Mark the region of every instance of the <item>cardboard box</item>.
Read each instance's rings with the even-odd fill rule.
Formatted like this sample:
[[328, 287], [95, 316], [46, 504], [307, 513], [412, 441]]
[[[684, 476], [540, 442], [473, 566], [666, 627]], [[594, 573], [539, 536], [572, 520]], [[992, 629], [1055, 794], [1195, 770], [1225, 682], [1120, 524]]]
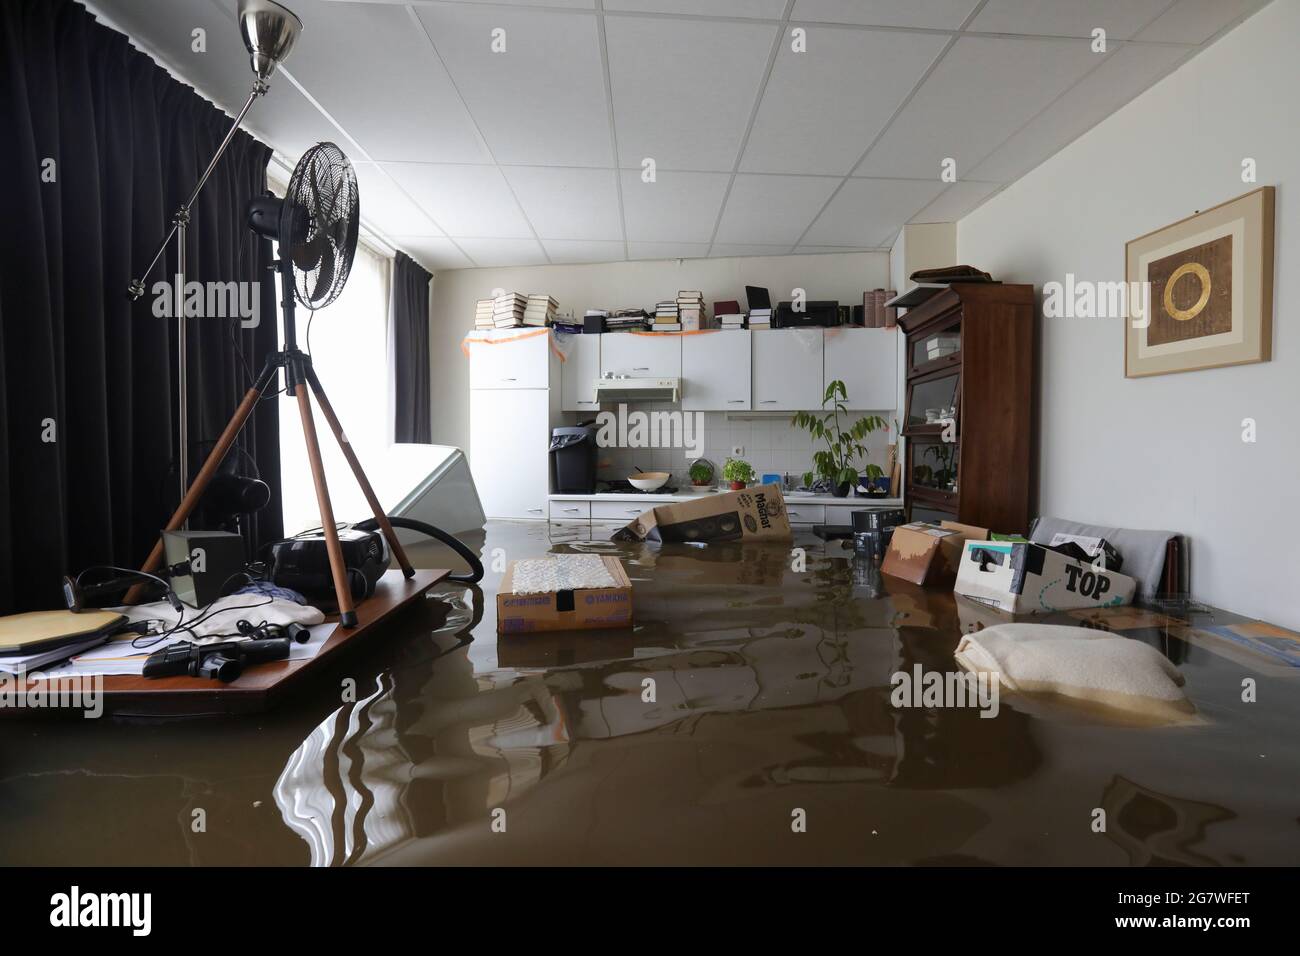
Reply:
[[918, 585], [948, 583], [955, 577], [964, 544], [967, 540], [986, 540], [988, 535], [987, 529], [945, 521], [937, 525], [926, 522], [915, 522], [895, 528], [881, 568], [882, 572]]
[[[497, 595], [497, 630], [499, 634], [587, 629], [627, 628], [633, 625], [632, 594], [631, 582], [618, 559], [611, 556], [601, 556], [602, 562], [615, 583], [613, 587], [562, 589], [542, 592], [515, 593], [515, 574], [520, 562], [513, 562], [508, 566]], [[566, 555], [556, 555], [556, 559], [563, 559]]]
[[613, 535], [613, 540], [630, 541], [650, 540], [664, 543], [771, 540], [791, 540], [792, 534], [780, 484], [767, 484], [727, 493], [704, 495], [681, 502], [661, 505], [647, 511]]
[[1136, 589], [1136, 580], [1116, 571], [1104, 570], [1089, 562], [1072, 558], [1040, 545], [1029, 543], [968, 541], [965, 545], [954, 589], [956, 593], [999, 610], [1016, 614], [1031, 614], [1090, 607], [1106, 607], [1130, 604]]

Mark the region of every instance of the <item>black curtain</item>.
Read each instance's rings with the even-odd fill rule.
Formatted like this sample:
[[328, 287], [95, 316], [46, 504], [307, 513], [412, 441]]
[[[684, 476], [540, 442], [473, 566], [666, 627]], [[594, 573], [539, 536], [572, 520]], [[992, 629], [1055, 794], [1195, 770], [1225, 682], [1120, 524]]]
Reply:
[[[93, 564], [140, 565], [177, 502], [175, 429], [176, 319], [155, 316], [155, 284], [175, 274], [175, 243], [147, 281], [145, 297], [132, 304], [124, 292], [146, 264], [176, 208], [184, 201], [231, 123], [229, 118], [70, 0], [4, 0], [0, 10], [0, 433], [0, 612], [59, 606], [59, 577]], [[265, 353], [277, 347], [275, 288], [266, 276], [273, 250], [244, 226], [246, 199], [265, 190], [270, 149], [242, 132], [235, 137], [193, 209], [187, 244], [187, 281], [261, 283], [253, 292], [261, 323], [245, 329], [239, 320], [206, 316], [187, 319], [192, 473], [245, 392]], [[245, 430], [237, 455], [278, 487], [279, 455], [275, 401], [265, 401]], [[281, 535], [278, 489], [269, 508], [248, 524], [249, 537], [265, 539]]]
[[397, 251], [394, 259], [391, 296], [391, 321], [394, 358], [395, 398], [395, 442], [432, 443], [430, 392], [429, 322], [429, 285], [432, 275], [403, 252]]

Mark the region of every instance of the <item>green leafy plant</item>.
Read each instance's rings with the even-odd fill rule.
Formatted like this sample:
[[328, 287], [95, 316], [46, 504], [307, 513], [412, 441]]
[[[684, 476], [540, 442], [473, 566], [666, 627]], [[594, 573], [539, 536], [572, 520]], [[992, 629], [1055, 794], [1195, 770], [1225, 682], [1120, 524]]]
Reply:
[[722, 473], [724, 478], [729, 482], [746, 484], [754, 479], [756, 474], [752, 466], [744, 460], [728, 458], [724, 464]]
[[[815, 440], [824, 441], [827, 448], [814, 451], [814, 470], [803, 473], [804, 486], [811, 486], [815, 477], [828, 478], [835, 486], [856, 482], [859, 472], [854, 463], [869, 454], [864, 442], [867, 435], [878, 429], [888, 429], [888, 424], [878, 415], [863, 416], [850, 423], [846, 405], [847, 391], [843, 380], [834, 380], [827, 385], [822, 404], [823, 412], [798, 412], [792, 418], [792, 424], [809, 432]], [[882, 477], [884, 473], [878, 465], [868, 463], [863, 470], [870, 479]]]
[[698, 460], [691, 465], [689, 469], [689, 476], [693, 483], [698, 484], [707, 484], [711, 482], [714, 476], [714, 468], [710, 463], [702, 460]]

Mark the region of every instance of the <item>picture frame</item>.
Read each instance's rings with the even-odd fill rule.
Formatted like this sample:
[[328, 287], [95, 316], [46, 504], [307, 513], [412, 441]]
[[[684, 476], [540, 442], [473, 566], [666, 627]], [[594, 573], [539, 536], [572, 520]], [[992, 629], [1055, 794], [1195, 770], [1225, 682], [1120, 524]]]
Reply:
[[[1267, 361], [1271, 360], [1272, 332], [1275, 186], [1264, 186], [1127, 242], [1125, 247], [1127, 287], [1130, 293], [1125, 325], [1125, 376], [1131, 378]], [[1150, 294], [1146, 309], [1133, 309], [1134, 291], [1149, 287]]]

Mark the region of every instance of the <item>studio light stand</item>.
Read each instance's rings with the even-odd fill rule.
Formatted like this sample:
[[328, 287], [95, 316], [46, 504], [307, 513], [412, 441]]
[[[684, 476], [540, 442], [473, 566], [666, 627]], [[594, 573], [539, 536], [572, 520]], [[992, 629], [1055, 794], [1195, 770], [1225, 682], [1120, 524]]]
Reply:
[[136, 302], [144, 295], [146, 279], [162, 259], [171, 241], [176, 238], [176, 272], [173, 291], [177, 332], [177, 457], [181, 500], [185, 498], [189, 480], [189, 432], [187, 378], [187, 325], [185, 308], [186, 240], [191, 211], [200, 193], [255, 101], [269, 90], [268, 80], [278, 66], [289, 54], [302, 28], [300, 18], [274, 0], [239, 0], [238, 17], [241, 36], [250, 57], [255, 79], [251, 92], [226, 135], [187, 199], [178, 208], [172, 218], [170, 227], [144, 271], [129, 285], [128, 296]]

